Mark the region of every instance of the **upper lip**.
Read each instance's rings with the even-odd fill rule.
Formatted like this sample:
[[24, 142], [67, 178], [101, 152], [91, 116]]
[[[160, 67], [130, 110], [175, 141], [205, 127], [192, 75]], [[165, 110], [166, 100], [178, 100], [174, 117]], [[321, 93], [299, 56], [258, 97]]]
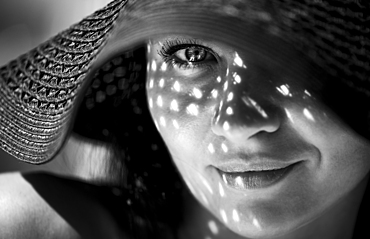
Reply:
[[226, 161], [213, 166], [224, 172], [235, 173], [241, 172], [262, 171], [275, 170], [285, 168], [293, 164], [299, 162], [297, 161], [284, 161], [275, 159], [267, 158], [254, 157], [252, 158], [244, 159], [240, 158], [236, 158], [227, 160]]

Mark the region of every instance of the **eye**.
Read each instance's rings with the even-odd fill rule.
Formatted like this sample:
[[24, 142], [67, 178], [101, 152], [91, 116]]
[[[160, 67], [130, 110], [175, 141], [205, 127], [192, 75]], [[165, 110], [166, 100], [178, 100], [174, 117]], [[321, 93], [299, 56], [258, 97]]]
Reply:
[[210, 57], [209, 54], [204, 48], [196, 46], [192, 46], [194, 47], [188, 47], [190, 48], [180, 50], [175, 53], [175, 56], [179, 58], [179, 59], [183, 61], [194, 62], [200, 62], [204, 60], [208, 57], [208, 58]]
[[178, 40], [173, 41], [166, 41], [158, 52], [158, 53], [167, 64], [182, 70], [199, 68], [202, 67], [211, 67], [215, 66], [218, 62], [216, 57], [217, 55], [209, 48], [201, 45], [197, 43], [185, 40]]

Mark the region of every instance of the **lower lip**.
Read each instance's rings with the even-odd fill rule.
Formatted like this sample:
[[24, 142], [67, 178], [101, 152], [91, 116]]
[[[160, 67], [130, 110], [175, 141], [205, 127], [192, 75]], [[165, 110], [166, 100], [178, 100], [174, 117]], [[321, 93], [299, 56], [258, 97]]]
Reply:
[[265, 171], [246, 172], [238, 173], [230, 173], [217, 170], [225, 183], [227, 185], [232, 188], [239, 190], [247, 190], [265, 188], [277, 183], [282, 180], [285, 176], [289, 174], [298, 163], [296, 163], [281, 169]]

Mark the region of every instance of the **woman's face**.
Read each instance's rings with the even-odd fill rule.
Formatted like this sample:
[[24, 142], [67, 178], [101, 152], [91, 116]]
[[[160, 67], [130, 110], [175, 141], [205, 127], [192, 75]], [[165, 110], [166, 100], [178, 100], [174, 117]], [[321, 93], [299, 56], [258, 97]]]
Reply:
[[[287, 233], [314, 219], [348, 193], [365, 177], [369, 168], [370, 147], [368, 141], [359, 136], [340, 120], [321, 100], [320, 90], [325, 83], [324, 77], [294, 51], [293, 47], [284, 42], [272, 31], [263, 31], [247, 23], [225, 29], [221, 16], [216, 20], [190, 26], [187, 21], [168, 21], [166, 27], [175, 31], [157, 35], [148, 44], [148, 62], [147, 95], [152, 117], [189, 189], [200, 202], [234, 232], [247, 237], [262, 237]], [[191, 22], [197, 22], [195, 13]]]

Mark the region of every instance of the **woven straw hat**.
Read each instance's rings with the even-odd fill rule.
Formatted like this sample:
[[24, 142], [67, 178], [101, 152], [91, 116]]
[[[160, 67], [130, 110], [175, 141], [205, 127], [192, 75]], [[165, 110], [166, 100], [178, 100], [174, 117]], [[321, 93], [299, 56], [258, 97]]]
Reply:
[[[151, 36], [166, 33], [163, 25], [167, 21], [176, 21], [178, 13], [191, 16], [192, 12], [180, 11], [184, 5], [207, 9], [218, 14], [226, 14], [241, 19], [251, 20], [258, 24], [261, 23], [268, 30], [279, 34], [281, 38], [295, 46], [301, 52], [344, 85], [367, 99], [370, 95], [370, 27], [370, 5], [364, 1], [336, 0], [305, 1], [285, 0], [260, 1], [248, 0], [247, 9], [242, 9], [238, 0], [227, 1], [221, 0], [210, 1], [204, 0], [194, 2], [187, 0], [160, 0], [156, 1], [140, 0], [116, 0], [37, 47], [0, 68], [0, 148], [22, 161], [34, 164], [44, 163], [52, 159], [64, 143], [77, 108], [90, 77], [93, 66], [99, 64], [117, 49], [128, 49], [139, 40], [148, 40]], [[118, 27], [125, 35], [120, 38], [120, 42], [110, 40], [110, 36], [115, 34]], [[368, 124], [369, 116], [361, 120]], [[103, 48], [111, 48], [102, 53]], [[199, 23], [189, 22], [189, 25]]]

